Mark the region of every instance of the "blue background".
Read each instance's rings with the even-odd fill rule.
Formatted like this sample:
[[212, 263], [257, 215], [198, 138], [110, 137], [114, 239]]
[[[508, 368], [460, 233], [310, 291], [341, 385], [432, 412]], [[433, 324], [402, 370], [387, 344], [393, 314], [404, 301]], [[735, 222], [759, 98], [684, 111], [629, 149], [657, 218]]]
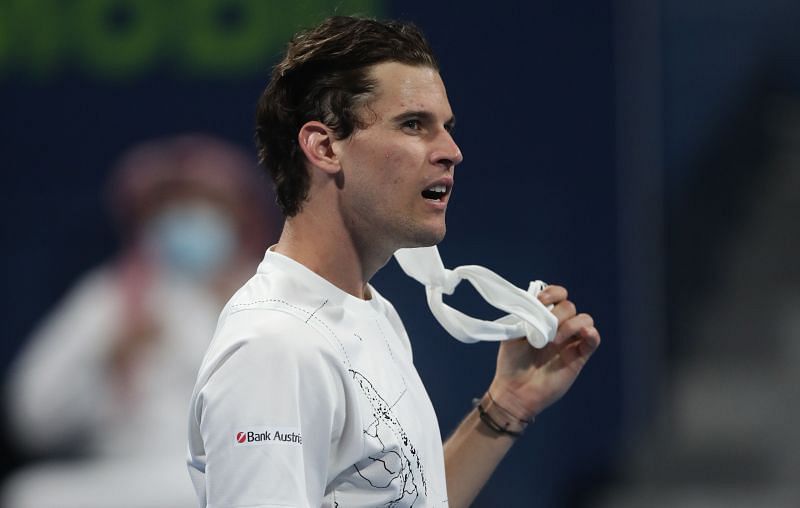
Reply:
[[[480, 262], [522, 287], [533, 278], [566, 285], [579, 310], [593, 314], [604, 342], [566, 398], [544, 413], [512, 450], [474, 506], [585, 506], [604, 486], [618, 481], [619, 465], [660, 404], [670, 366], [687, 346], [676, 325], [713, 283], [713, 267], [723, 239], [735, 237], [737, 221], [755, 204], [748, 198], [751, 184], [762, 176], [753, 169], [764, 149], [754, 128], [762, 98], [777, 94], [797, 96], [800, 89], [800, 5], [790, 0], [710, 0], [705, 2], [641, 0], [514, 1], [443, 3], [415, 1], [334, 1], [270, 2], [207, 0], [172, 4], [94, 0], [0, 0], [0, 178], [4, 287], [0, 369], [3, 373], [35, 324], [82, 273], [108, 259], [118, 246], [101, 194], [111, 165], [123, 150], [145, 139], [187, 131], [210, 132], [251, 148], [255, 104], [283, 42], [295, 29], [333, 13], [363, 12], [413, 21], [424, 30], [437, 54], [458, 125], [455, 135], [466, 159], [456, 170], [456, 186], [448, 215], [448, 235], [439, 248], [447, 266]], [[492, 379], [495, 345], [463, 345], [449, 338], [428, 313], [422, 287], [403, 275], [392, 260], [372, 282], [395, 303], [412, 337], [415, 361], [437, 409], [444, 436], [453, 429]], [[113, 44], [99, 44], [91, 29], [125, 26], [127, 8], [149, 13], [153, 31], [139, 46], [151, 48], [140, 61]], [[243, 26], [264, 36], [238, 53], [223, 44], [205, 46], [194, 30], [204, 18], [222, 28], [217, 43]], [[495, 317], [469, 287], [461, 287], [451, 299], [478, 316]], [[24, 460], [6, 438], [0, 456], [5, 471]], [[261, 5], [264, 28], [247, 24], [240, 14]], [[223, 48], [250, 58], [225, 61]]]
[[[614, 154], [613, 15], [609, 1], [566, 2], [495, 2], [491, 8], [476, 3], [390, 2], [375, 5], [382, 15], [414, 21], [424, 30], [439, 58], [452, 106], [458, 118], [456, 138], [466, 158], [456, 172], [456, 189], [448, 213], [448, 235], [440, 248], [446, 265], [483, 263], [522, 287], [535, 278], [566, 286], [580, 310], [592, 313], [606, 342], [565, 399], [542, 415], [501, 466], [477, 503], [482, 506], [521, 505], [534, 498], [541, 507], [558, 504], [608, 461], [619, 437], [620, 396]], [[110, 77], [66, 56], [44, 70], [31, 70], [21, 58], [12, 59], [0, 81], [3, 211], [5, 321], [2, 360], [5, 366], [39, 318], [59, 299], [78, 275], [108, 258], [117, 244], [100, 195], [107, 172], [120, 151], [140, 140], [185, 131], [207, 131], [251, 147], [254, 107], [274, 59], [268, 58], [249, 72], [194, 76], [178, 71], [162, 59], [128, 76]], [[496, 345], [462, 345], [448, 337], [426, 310], [423, 287], [406, 278], [392, 261], [373, 281], [395, 303], [413, 340], [415, 361], [437, 409], [443, 434], [447, 435], [471, 408], [471, 400], [485, 391], [492, 377]], [[469, 288], [460, 288], [454, 299], [477, 315], [493, 316]]]

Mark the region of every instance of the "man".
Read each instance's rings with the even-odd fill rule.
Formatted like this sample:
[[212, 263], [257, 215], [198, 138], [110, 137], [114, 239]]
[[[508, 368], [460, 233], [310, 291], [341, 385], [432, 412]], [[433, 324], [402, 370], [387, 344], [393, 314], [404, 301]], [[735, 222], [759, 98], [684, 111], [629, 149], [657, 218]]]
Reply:
[[202, 506], [468, 506], [529, 421], [566, 391], [601, 340], [590, 316], [577, 313], [564, 288], [551, 285], [538, 296], [544, 304], [553, 304], [559, 325], [555, 343], [536, 351], [522, 338], [501, 344], [494, 380], [480, 403], [442, 447], [435, 413], [414, 367], [408, 337], [395, 310], [368, 282], [398, 248], [434, 245], [444, 238], [446, 208], [461, 154], [451, 135], [454, 119], [433, 53], [417, 28], [405, 24], [336, 16], [294, 38], [259, 102], [256, 132], [263, 162], [270, 171], [286, 221], [279, 243], [269, 249], [257, 273], [228, 303], [199, 374], [190, 415], [189, 468]]

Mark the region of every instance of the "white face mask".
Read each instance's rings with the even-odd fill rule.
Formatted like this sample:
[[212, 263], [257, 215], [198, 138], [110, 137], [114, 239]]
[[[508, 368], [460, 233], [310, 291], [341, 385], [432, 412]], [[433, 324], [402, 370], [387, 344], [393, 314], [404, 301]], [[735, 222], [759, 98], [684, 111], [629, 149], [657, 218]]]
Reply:
[[[526, 336], [532, 346], [540, 348], [554, 340], [558, 324], [557, 317], [535, 297], [547, 285], [540, 281], [532, 281], [527, 292], [515, 286], [487, 268], [477, 265], [464, 265], [451, 270], [445, 268], [436, 246], [419, 248], [399, 249], [394, 255], [404, 272], [426, 286], [427, 300], [432, 313], [442, 326], [455, 338], [466, 343], [481, 341], [499, 341]], [[461, 280], [468, 280], [486, 301], [495, 307], [511, 314], [494, 321], [481, 320], [467, 315], [443, 303], [442, 294], [452, 294]]]
[[212, 205], [197, 201], [182, 203], [169, 206], [156, 215], [148, 225], [146, 233], [149, 246], [154, 252], [159, 262], [170, 271], [199, 280], [205, 280], [217, 273], [230, 258], [236, 247], [236, 237], [232, 221], [229, 216]]

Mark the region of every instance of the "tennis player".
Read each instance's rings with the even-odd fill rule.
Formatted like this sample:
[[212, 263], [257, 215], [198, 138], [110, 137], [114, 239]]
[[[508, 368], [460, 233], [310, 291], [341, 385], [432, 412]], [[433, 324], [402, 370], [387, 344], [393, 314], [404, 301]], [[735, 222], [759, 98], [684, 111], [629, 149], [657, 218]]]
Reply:
[[454, 119], [435, 57], [420, 31], [410, 24], [336, 16], [294, 36], [260, 100], [257, 113], [257, 139], [262, 160], [273, 180], [286, 223], [278, 243], [269, 248], [256, 273], [227, 304], [200, 370], [191, 403], [188, 468], [202, 507], [287, 507], [468, 506], [509, 449], [537, 415], [566, 392], [601, 341], [590, 315], [578, 313], [563, 287], [549, 286], [538, 297], [559, 318], [556, 340], [543, 349], [533, 349], [523, 337], [500, 345], [495, 376], [479, 403], [443, 445], [433, 406], [414, 366], [410, 341], [397, 311], [369, 282], [398, 248], [434, 245], [444, 239], [446, 210], [462, 153], [452, 137]]

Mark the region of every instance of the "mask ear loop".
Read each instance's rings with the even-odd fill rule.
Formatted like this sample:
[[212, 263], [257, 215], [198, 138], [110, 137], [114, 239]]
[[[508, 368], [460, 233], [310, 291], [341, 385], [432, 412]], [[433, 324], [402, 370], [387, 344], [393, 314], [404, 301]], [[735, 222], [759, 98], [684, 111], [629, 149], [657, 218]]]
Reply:
[[[462, 342], [469, 343], [480, 341], [497, 341], [526, 336], [532, 346], [541, 348], [554, 339], [558, 324], [557, 319], [535, 296], [547, 285], [540, 281], [531, 282], [528, 291], [522, 290], [485, 267], [477, 265], [464, 265], [451, 270], [444, 268], [436, 246], [416, 249], [400, 249], [395, 255], [403, 270], [409, 275], [425, 285], [428, 304], [434, 316], [451, 335]], [[495, 321], [488, 321], [474, 318], [442, 302], [442, 294], [452, 294], [461, 280], [468, 280], [489, 304], [510, 314]]]

